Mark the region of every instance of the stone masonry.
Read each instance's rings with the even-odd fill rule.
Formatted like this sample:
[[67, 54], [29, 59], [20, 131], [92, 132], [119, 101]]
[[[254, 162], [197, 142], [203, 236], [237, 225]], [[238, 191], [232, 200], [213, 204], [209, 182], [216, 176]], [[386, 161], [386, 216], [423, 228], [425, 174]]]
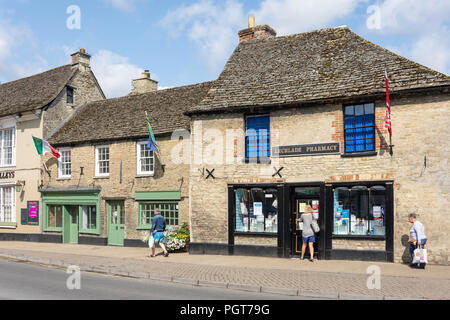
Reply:
[[[339, 155], [309, 156], [282, 158], [271, 158], [272, 164], [247, 164], [243, 163], [244, 147], [243, 132], [245, 126], [243, 113], [228, 113], [192, 116], [192, 131], [191, 142], [194, 150], [190, 175], [192, 242], [228, 243], [228, 206], [227, 185], [239, 183], [318, 182], [366, 181], [394, 180], [394, 261], [401, 262], [406, 250], [405, 237], [409, 236], [410, 223], [406, 220], [409, 213], [416, 213], [420, 221], [424, 223], [429, 241], [428, 250], [430, 263], [449, 265], [450, 261], [449, 251], [450, 243], [448, 236], [450, 178], [448, 169], [450, 128], [450, 95], [446, 93], [391, 99], [393, 131], [393, 157], [387, 150], [389, 136], [384, 126], [385, 101], [376, 101], [376, 156], [344, 158]], [[342, 104], [329, 104], [309, 107], [278, 110], [270, 112], [271, 120], [271, 146], [339, 142], [343, 145]], [[384, 248], [384, 242], [371, 242], [344, 240], [335, 241], [332, 248], [346, 248], [370, 250]], [[267, 239], [241, 237], [236, 243], [267, 245]], [[284, 167], [282, 180], [272, 177], [274, 167]], [[215, 169], [215, 179], [205, 179], [203, 168]], [[240, 132], [227, 140], [225, 132]], [[223, 155], [231, 155], [231, 160]], [[276, 247], [276, 239], [271, 243]]]

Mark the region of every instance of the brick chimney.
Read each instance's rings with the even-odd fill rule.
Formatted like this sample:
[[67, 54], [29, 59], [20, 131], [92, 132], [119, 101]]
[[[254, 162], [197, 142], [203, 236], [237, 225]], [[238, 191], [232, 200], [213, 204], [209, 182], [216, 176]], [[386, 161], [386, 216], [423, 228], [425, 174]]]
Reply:
[[254, 39], [262, 39], [276, 37], [276, 31], [269, 26], [264, 24], [265, 25], [260, 25], [255, 27], [255, 20], [254, 16], [250, 16], [248, 20], [249, 21], [247, 30], [246, 28], [238, 32], [239, 37], [240, 41], [241, 42]]
[[90, 69], [90, 61], [91, 55], [87, 54], [84, 48], [81, 48], [80, 51], [75, 53], [71, 55], [72, 59], [72, 67], [76, 67], [80, 69], [81, 71], [85, 71], [86, 69]]
[[141, 79], [136, 79], [132, 81], [133, 91], [132, 89], [131, 95], [145, 93], [158, 91], [158, 82], [150, 78], [150, 74], [149, 70], [145, 70], [141, 75]]

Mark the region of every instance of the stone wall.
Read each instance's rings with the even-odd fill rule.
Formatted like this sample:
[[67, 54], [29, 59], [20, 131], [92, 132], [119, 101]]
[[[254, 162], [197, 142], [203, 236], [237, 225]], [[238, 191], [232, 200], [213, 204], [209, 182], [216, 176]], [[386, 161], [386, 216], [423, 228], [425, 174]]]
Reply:
[[[59, 188], [80, 187], [78, 188], [101, 186], [101, 237], [107, 237], [107, 223], [106, 198], [125, 198], [125, 239], [141, 239], [144, 231], [137, 229], [138, 223], [138, 202], [134, 200], [136, 191], [181, 191], [181, 199], [179, 206], [179, 223], [189, 222], [189, 204], [188, 183], [189, 165], [172, 162], [170, 152], [180, 142], [167, 139], [157, 138], [162, 155], [162, 160], [165, 165], [165, 170], [163, 171], [159, 161], [156, 162], [154, 175], [137, 175], [137, 141], [129, 141], [111, 142], [110, 147], [110, 177], [95, 177], [95, 146], [88, 144], [71, 147], [71, 161], [72, 173], [70, 179], [59, 179], [57, 163], [54, 158], [47, 157], [46, 163], [51, 173], [51, 177], [44, 173], [43, 187]], [[84, 175], [80, 176], [80, 167], [84, 167]], [[119, 172], [122, 164], [122, 176]]]
[[[419, 220], [424, 223], [429, 241], [429, 258], [431, 263], [450, 264], [448, 235], [450, 180], [448, 166], [450, 151], [448, 144], [450, 136], [450, 97], [447, 93], [418, 97], [391, 99], [394, 150], [392, 158], [387, 151], [389, 136], [384, 126], [385, 100], [376, 101], [376, 145], [377, 155], [349, 158], [338, 155], [328, 155], [281, 158], [271, 158], [271, 164], [247, 164], [243, 162], [244, 146], [242, 133], [245, 125], [243, 114], [196, 115], [192, 117], [192, 133], [191, 140], [193, 151], [190, 178], [192, 237], [194, 242], [228, 243], [228, 207], [227, 184], [251, 183], [371, 181], [394, 180], [394, 258], [397, 263], [403, 260], [405, 250], [404, 237], [409, 234], [408, 214], [415, 211], [419, 216]], [[285, 109], [271, 112], [271, 146], [339, 142], [343, 145], [342, 104], [330, 104], [323, 106]], [[284, 167], [281, 179], [271, 177], [275, 172], [274, 168]], [[206, 179], [205, 169], [214, 170], [215, 179]], [[225, 135], [233, 130], [242, 134], [227, 139]], [[359, 248], [356, 241], [354, 247]]]
[[87, 102], [90, 102], [100, 100], [104, 98], [90, 68], [82, 68], [76, 72], [76, 73], [68, 83], [68, 85], [74, 88], [74, 95], [72, 104], [67, 103], [67, 93], [65, 88], [61, 91], [57, 97], [51, 104], [47, 110], [43, 112], [43, 136], [46, 137], [76, 110], [77, 107], [81, 106]]

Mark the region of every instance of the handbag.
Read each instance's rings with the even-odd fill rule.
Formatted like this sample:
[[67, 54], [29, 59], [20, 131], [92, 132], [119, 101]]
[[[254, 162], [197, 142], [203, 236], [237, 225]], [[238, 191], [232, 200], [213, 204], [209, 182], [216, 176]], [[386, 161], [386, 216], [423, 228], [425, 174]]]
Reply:
[[153, 248], [155, 245], [155, 243], [153, 235], [151, 235], [149, 239], [149, 248]]
[[317, 233], [320, 231], [320, 228], [316, 220], [315, 219], [311, 222], [311, 226], [314, 232]]
[[421, 245], [419, 245], [414, 251], [413, 259], [412, 263], [415, 264], [419, 264], [423, 263], [427, 264], [428, 263], [427, 256], [427, 249], [421, 248]]

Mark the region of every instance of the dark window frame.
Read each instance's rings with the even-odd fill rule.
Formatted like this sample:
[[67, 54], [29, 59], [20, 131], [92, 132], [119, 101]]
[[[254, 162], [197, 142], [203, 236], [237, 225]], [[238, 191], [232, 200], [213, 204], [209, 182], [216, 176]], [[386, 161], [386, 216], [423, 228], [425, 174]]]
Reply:
[[[244, 115], [244, 119], [245, 135], [244, 137], [245, 141], [245, 163], [257, 163], [268, 164], [272, 161], [270, 160], [271, 156], [271, 132], [270, 127], [271, 119], [270, 114], [266, 113], [260, 114], [250, 114]], [[268, 117], [268, 132], [267, 137], [268, 149], [267, 151], [268, 153], [266, 157], [259, 156], [259, 134], [256, 135], [257, 139], [256, 145], [257, 151], [257, 157], [249, 157], [248, 146], [249, 148], [248, 141], [248, 133], [247, 135], [248, 127], [248, 118], [257, 118], [259, 117]]]
[[67, 86], [66, 89], [66, 102], [69, 104], [73, 104], [74, 102], [74, 93], [75, 89], [73, 87]]
[[[376, 102], [360, 102], [362, 103], [345, 104], [342, 106], [343, 122], [343, 130], [344, 148], [344, 152], [342, 156], [352, 157], [350, 156], [368, 156], [377, 155], [376, 146]], [[356, 120], [355, 122], [356, 116], [355, 107], [358, 105], [362, 105], [364, 111], [363, 116], [366, 117], [365, 109], [365, 105], [372, 104], [373, 106], [373, 125], [367, 126], [365, 125], [361, 127], [356, 127]], [[353, 121], [353, 125], [352, 129], [355, 131], [354, 136], [355, 146], [354, 144], [355, 150], [353, 151], [347, 151], [347, 144], [346, 123], [346, 111], [345, 113], [347, 107], [353, 107], [354, 110], [353, 115], [354, 120]], [[357, 140], [363, 140], [361, 139], [356, 139], [356, 130], [361, 128], [364, 130], [364, 134], [366, 136], [365, 129], [372, 127], [373, 137], [373, 149], [367, 149], [367, 136], [364, 137], [364, 150], [357, 151], [356, 148], [357, 144], [356, 143]]]

